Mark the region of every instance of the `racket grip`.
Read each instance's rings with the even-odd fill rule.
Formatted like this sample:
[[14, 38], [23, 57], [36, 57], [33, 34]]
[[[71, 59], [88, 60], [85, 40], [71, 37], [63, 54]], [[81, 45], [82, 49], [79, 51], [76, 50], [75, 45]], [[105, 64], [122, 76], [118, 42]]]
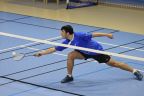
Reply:
[[42, 53], [37, 53], [32, 56], [34, 56], [38, 57], [42, 56]]

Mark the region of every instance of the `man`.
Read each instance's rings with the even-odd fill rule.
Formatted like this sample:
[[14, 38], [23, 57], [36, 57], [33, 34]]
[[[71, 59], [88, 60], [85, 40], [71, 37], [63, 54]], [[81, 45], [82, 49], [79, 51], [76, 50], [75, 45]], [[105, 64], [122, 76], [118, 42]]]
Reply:
[[[137, 79], [141, 81], [143, 79], [143, 75], [137, 70], [131, 67], [126, 64], [113, 60], [109, 55], [95, 53], [81, 50], [73, 50], [73, 51], [69, 53], [67, 59], [67, 74], [65, 78], [63, 79], [62, 79], [61, 83], [65, 83], [73, 81], [72, 70], [73, 72], [74, 60], [77, 59], [85, 59], [85, 60], [90, 58], [94, 59], [100, 63], [105, 63], [110, 66], [122, 69], [128, 71], [132, 73], [136, 76]], [[61, 31], [61, 35], [65, 40], [61, 43], [66, 44], [68, 44], [81, 47], [89, 48], [97, 50], [99, 50], [103, 51], [103, 47], [98, 43], [91, 38], [94, 37], [98, 37], [105, 36], [111, 39], [113, 38], [113, 36], [112, 34], [100, 33], [92, 32], [94, 33], [75, 32], [74, 33], [72, 26], [68, 25], [64, 26], [62, 26]], [[66, 47], [56, 46], [43, 51], [40, 51], [34, 55], [38, 57], [43, 55], [52, 53], [56, 51], [61, 51], [65, 49], [66, 49]]]

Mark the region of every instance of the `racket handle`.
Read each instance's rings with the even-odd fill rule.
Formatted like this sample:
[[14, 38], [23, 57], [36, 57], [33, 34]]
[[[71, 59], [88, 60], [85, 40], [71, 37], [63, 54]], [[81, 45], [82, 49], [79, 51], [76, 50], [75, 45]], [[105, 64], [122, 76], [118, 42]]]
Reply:
[[43, 55], [41, 53], [37, 53], [32, 56], [39, 57]]

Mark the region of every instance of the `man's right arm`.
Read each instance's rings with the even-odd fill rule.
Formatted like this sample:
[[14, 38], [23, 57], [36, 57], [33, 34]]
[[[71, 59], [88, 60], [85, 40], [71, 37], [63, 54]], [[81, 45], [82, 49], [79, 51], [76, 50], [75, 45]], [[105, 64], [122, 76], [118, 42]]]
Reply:
[[45, 50], [39, 51], [38, 53], [34, 54], [34, 56], [39, 57], [43, 55], [49, 54], [55, 52], [56, 51], [55, 47], [50, 47], [52, 48], [49, 48]]
[[[47, 50], [43, 50], [38, 52], [39, 53], [34, 54], [34, 56], [39, 57], [43, 55], [49, 54], [57, 51], [62, 51], [68, 47], [59, 46], [55, 46], [55, 47], [48, 48]], [[68, 44], [69, 43], [69, 39], [68, 41], [67, 39], [63, 41], [62, 44]]]

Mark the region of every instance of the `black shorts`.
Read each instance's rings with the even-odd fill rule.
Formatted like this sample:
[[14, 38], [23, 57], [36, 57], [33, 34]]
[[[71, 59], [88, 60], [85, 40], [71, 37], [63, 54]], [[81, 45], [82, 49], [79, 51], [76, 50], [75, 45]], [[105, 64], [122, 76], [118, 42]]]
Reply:
[[90, 58], [91, 58], [99, 62], [100, 63], [107, 63], [110, 59], [111, 57], [108, 55], [102, 54], [92, 55], [86, 54], [82, 52], [78, 51], [80, 50], [74, 50], [76, 51], [83, 55], [85, 59], [86, 60]]

